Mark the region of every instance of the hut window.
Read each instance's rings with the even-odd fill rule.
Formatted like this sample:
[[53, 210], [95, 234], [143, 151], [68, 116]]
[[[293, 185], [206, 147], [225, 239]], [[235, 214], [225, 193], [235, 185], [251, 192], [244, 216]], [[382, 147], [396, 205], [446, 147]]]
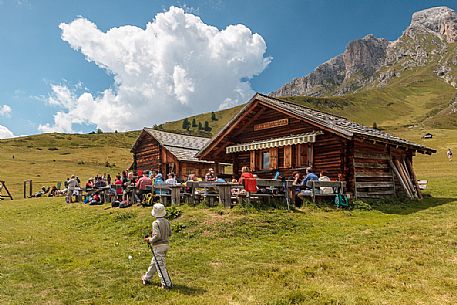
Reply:
[[269, 169], [270, 165], [270, 152], [263, 152], [262, 155], [262, 169]]

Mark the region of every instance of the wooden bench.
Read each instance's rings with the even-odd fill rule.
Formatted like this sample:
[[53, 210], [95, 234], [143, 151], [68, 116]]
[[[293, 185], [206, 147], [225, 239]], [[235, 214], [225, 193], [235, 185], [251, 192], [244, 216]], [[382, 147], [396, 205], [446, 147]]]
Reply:
[[[346, 182], [344, 181], [325, 181], [311, 180], [307, 182], [307, 189], [310, 190], [309, 194], [307, 193], [300, 193], [306, 196], [308, 196], [312, 198], [313, 204], [316, 200], [316, 197], [335, 197], [336, 194], [344, 194], [344, 191], [346, 187]], [[332, 193], [322, 193], [320, 189], [322, 187], [330, 187], [334, 190], [333, 191]], [[305, 187], [300, 185], [299, 189], [304, 189]], [[296, 188], [299, 186], [293, 186]], [[336, 188], [336, 192], [335, 194], [335, 190]]]
[[[283, 180], [269, 179], [262, 179], [256, 178], [256, 185], [259, 191], [255, 193], [246, 193], [235, 196], [235, 200], [239, 202], [246, 200], [249, 204], [251, 200], [265, 201], [269, 204], [271, 203], [271, 199], [277, 199], [284, 200], [286, 203], [289, 210], [290, 206], [290, 195], [289, 190], [292, 184], [292, 180], [281, 181]], [[282, 188], [282, 192], [278, 191]], [[265, 189], [265, 192], [260, 191]]]
[[[217, 199], [221, 197], [220, 194], [220, 189], [217, 185], [224, 185], [224, 183], [211, 182], [203, 181], [190, 181], [185, 184], [190, 188], [190, 200], [193, 205], [199, 202], [203, 199], [207, 201], [208, 206], [214, 206]], [[203, 192], [196, 194], [196, 189], [203, 189]]]
[[158, 196], [160, 198], [160, 202], [167, 207], [169, 200], [172, 205], [179, 205], [181, 202], [181, 189], [182, 185], [178, 184], [169, 184], [163, 183], [161, 184], [156, 184], [152, 186], [147, 186], [146, 189], [153, 193], [154, 196]]

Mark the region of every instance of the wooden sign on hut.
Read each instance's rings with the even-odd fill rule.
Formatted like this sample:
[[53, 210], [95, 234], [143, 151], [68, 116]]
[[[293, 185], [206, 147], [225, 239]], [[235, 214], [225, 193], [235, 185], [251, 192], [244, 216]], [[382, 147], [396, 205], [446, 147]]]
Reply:
[[412, 198], [420, 197], [420, 192], [412, 165], [413, 156], [417, 153], [432, 154], [435, 150], [359, 124], [343, 118], [257, 93], [223, 129], [210, 141], [203, 148], [196, 156], [203, 160], [232, 163], [234, 175], [239, 177], [242, 166], [248, 166], [261, 178], [272, 178], [278, 169], [284, 177], [292, 177], [293, 172], [304, 172], [306, 167], [312, 167], [315, 172], [325, 171], [332, 180], [342, 179], [347, 182], [348, 190], [357, 198], [379, 197], [404, 194]]

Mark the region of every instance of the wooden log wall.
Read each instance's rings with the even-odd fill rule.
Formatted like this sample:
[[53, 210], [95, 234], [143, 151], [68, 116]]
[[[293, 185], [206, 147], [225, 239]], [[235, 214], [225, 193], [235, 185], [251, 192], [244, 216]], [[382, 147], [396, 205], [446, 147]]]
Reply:
[[395, 184], [393, 174], [390, 165], [389, 166], [390, 154], [389, 147], [385, 145], [371, 142], [364, 142], [361, 140], [354, 140], [354, 152], [353, 156], [354, 176], [355, 187], [354, 191], [357, 198], [379, 198], [385, 196], [395, 195]]
[[237, 166], [234, 170], [234, 177], [240, 177], [242, 166], [249, 166], [260, 178], [271, 179], [275, 174], [278, 168], [281, 175], [288, 178], [292, 177], [294, 172], [301, 172], [304, 176], [306, 167], [312, 166], [317, 175], [321, 171], [325, 171], [327, 175], [333, 180], [337, 180], [340, 173], [345, 180], [349, 175], [349, 167], [346, 156], [346, 148], [349, 142], [343, 138], [327, 133], [317, 136], [316, 143], [310, 143], [287, 146], [265, 150], [270, 152], [270, 169], [261, 169], [261, 162], [262, 150], [242, 152], [238, 153], [234, 156], [233, 161]]
[[133, 150], [134, 157], [137, 162], [137, 168], [142, 170], [159, 169], [160, 159], [160, 151], [159, 144], [152, 136], [148, 135], [141, 135], [134, 151]]
[[345, 171], [346, 157], [345, 159], [347, 141], [343, 138], [329, 133], [325, 133], [317, 136], [317, 140], [313, 145], [313, 162], [312, 166], [317, 175], [319, 175], [320, 171], [325, 171], [327, 176], [333, 180], [337, 180], [340, 173], [345, 180], [349, 173]]

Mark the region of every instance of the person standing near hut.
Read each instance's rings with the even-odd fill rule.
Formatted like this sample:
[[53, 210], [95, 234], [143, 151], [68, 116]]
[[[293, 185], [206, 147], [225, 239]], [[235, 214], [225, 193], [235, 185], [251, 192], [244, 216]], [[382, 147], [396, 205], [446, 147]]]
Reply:
[[452, 152], [451, 148], [448, 148], [447, 152], [447, 156], [449, 161], [452, 161], [453, 152]]
[[143, 285], [151, 284], [151, 279], [155, 272], [157, 272], [162, 284], [162, 288], [168, 289], [172, 289], [172, 283], [167, 270], [165, 261], [166, 255], [169, 249], [169, 239], [172, 234], [170, 223], [165, 217], [166, 213], [165, 206], [159, 203], [154, 204], [151, 214], [157, 219], [152, 224], [152, 235], [144, 238], [144, 241], [150, 244], [153, 256], [147, 271], [141, 278]]

